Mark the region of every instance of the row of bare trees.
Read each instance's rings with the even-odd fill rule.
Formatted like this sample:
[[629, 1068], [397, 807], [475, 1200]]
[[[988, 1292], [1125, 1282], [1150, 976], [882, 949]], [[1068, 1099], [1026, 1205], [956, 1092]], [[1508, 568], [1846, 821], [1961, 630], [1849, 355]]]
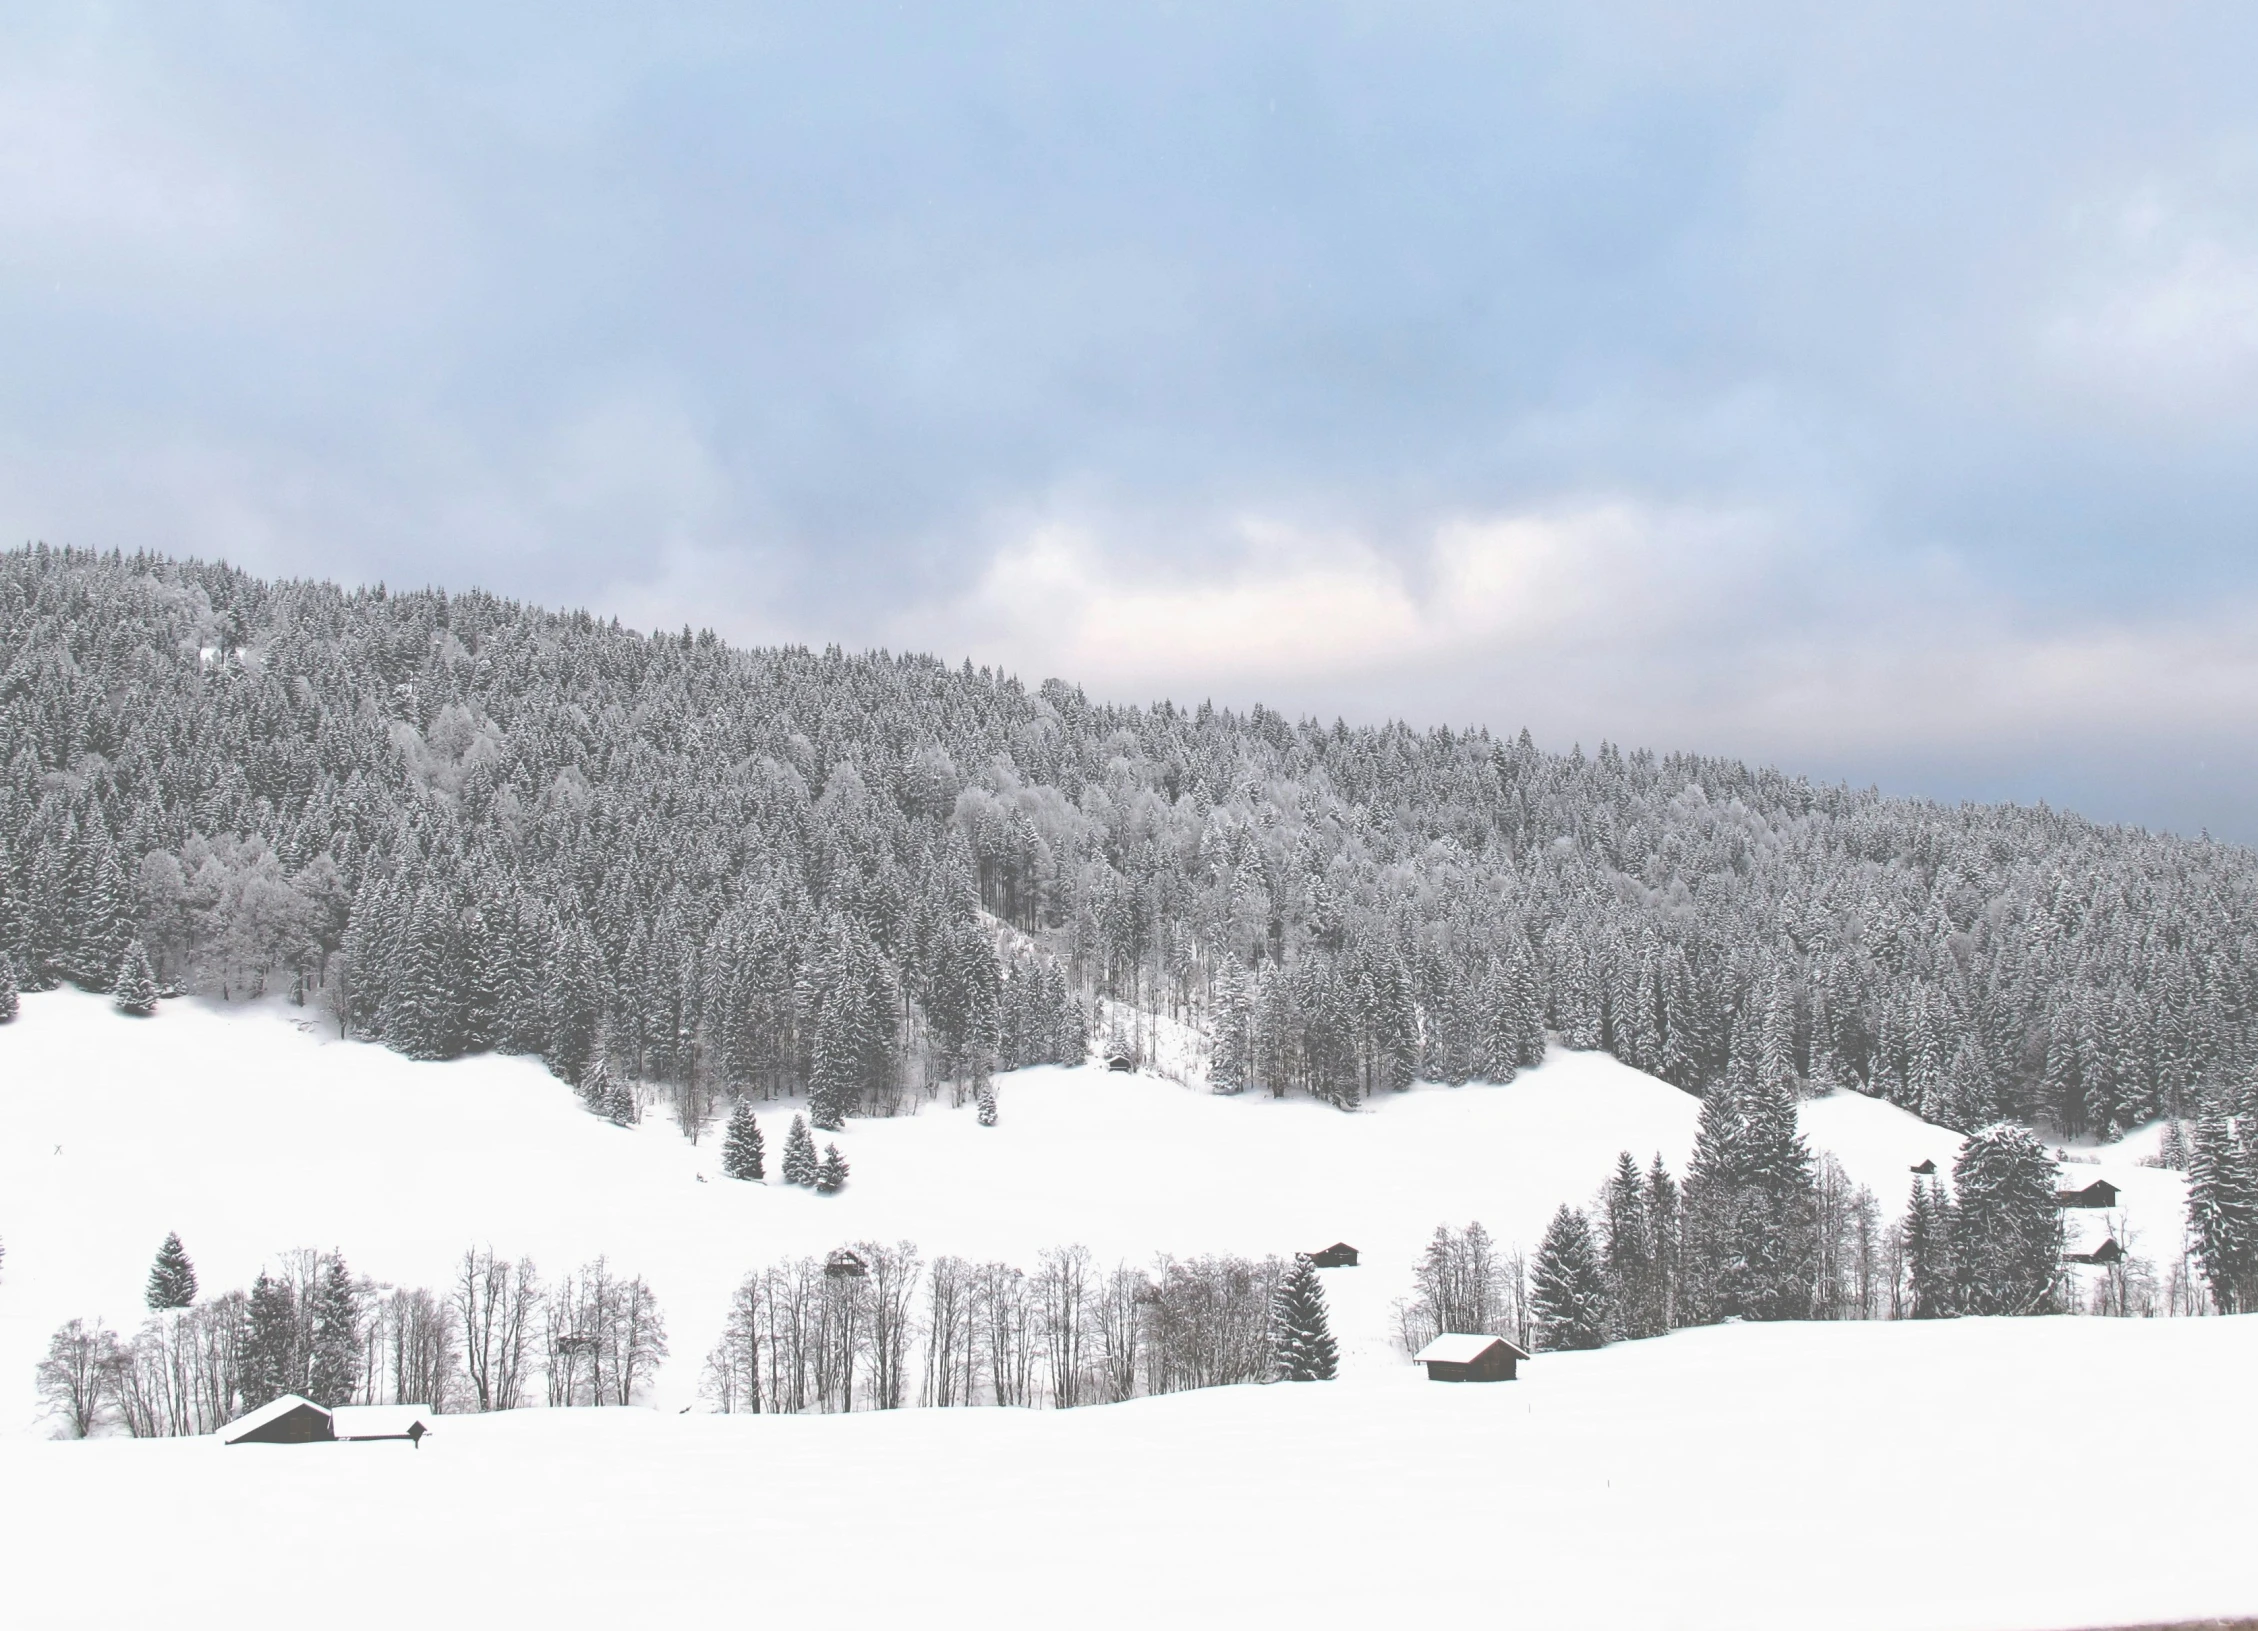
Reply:
[[281, 1392], [299, 1392], [325, 1405], [414, 1402], [438, 1412], [508, 1410], [542, 1402], [555, 1406], [625, 1406], [644, 1394], [667, 1352], [665, 1325], [654, 1293], [640, 1276], [622, 1276], [601, 1257], [549, 1285], [529, 1258], [512, 1262], [486, 1247], [466, 1250], [447, 1289], [399, 1288], [347, 1277], [335, 1253], [291, 1252], [249, 1292], [238, 1290], [152, 1314], [130, 1339], [97, 1322], [73, 1320], [56, 1332], [36, 1374], [43, 1403], [66, 1437], [84, 1437], [114, 1424], [136, 1438], [209, 1433]]
[[915, 1244], [860, 1242], [819, 1258], [792, 1259], [750, 1273], [734, 1293], [723, 1337], [707, 1360], [703, 1392], [724, 1412], [787, 1412], [898, 1408], [913, 1401], [927, 1407], [1077, 1405], [1268, 1378], [1273, 1372], [1272, 1304], [1285, 1266], [1275, 1259], [1161, 1257], [1150, 1270], [1124, 1264], [1104, 1270], [1084, 1246], [1043, 1251], [1034, 1269], [946, 1256], [925, 1264]]

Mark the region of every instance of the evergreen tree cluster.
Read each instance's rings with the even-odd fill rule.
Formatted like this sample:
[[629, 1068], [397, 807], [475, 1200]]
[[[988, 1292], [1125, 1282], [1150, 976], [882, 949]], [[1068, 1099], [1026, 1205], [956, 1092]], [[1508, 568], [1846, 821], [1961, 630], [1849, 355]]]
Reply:
[[2188, 1172], [2189, 1231], [2215, 1306], [2223, 1314], [2258, 1312], [2258, 1136], [2258, 1118], [2247, 1099], [2241, 1112], [2231, 1117], [2213, 1110], [2198, 1121]]
[[117, 986], [137, 940], [155, 985], [231, 995], [279, 988], [325, 1000], [348, 1030], [425, 1058], [490, 1048], [539, 1055], [576, 1084], [593, 1063], [693, 1098], [808, 1093], [819, 1128], [1019, 1064], [1081, 1057], [1091, 1002], [1111, 998], [1206, 1030], [1218, 1089], [1305, 1092], [1344, 1106], [1422, 1077], [1502, 1079], [1541, 1056], [1547, 1030], [1693, 1089], [1750, 1093], [1852, 1084], [1966, 1131], [2008, 1118], [2097, 1135], [2199, 1107], [2204, 1087], [2258, 1073], [2258, 859], [2238, 847], [2096, 824], [2044, 807], [1938, 806], [1686, 754], [1542, 752], [1524, 735], [1298, 723], [1268, 710], [1101, 707], [1076, 689], [903, 655], [732, 648], [708, 633], [650, 634], [484, 596], [264, 581], [221, 565], [29, 548], [0, 554], [0, 953], [26, 985]]
[[1964, 1315], [2022, 1315], [2054, 1311], [2057, 1304], [2064, 1235], [2058, 1204], [2059, 1174], [2055, 1159], [2027, 1129], [1998, 1123], [1975, 1131], [1961, 1146], [1948, 1188], [1941, 1176], [1916, 1178], [1900, 1234], [1911, 1318], [1931, 1318]]

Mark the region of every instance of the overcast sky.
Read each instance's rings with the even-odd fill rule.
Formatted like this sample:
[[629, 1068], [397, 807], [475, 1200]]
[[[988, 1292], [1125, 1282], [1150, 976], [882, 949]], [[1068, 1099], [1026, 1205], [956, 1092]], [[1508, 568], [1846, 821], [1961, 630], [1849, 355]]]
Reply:
[[740, 638], [916, 648], [1079, 681], [1094, 693], [1532, 730], [1541, 743], [1701, 748], [1937, 796], [2042, 797], [2104, 816], [2258, 841], [2258, 10], [2248, 5], [1161, 4], [981, 6], [38, 5], [0, 7], [0, 538], [222, 556], [261, 571], [492, 590]]

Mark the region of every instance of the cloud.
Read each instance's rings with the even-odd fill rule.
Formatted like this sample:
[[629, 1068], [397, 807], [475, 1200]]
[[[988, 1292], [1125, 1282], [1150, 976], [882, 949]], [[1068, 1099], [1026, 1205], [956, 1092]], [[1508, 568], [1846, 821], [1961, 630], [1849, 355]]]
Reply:
[[1749, 510], [1661, 509], [1611, 497], [1437, 524], [1421, 547], [1397, 556], [1358, 540], [1241, 521], [1238, 550], [1200, 566], [1159, 563], [1085, 525], [1042, 524], [1000, 549], [967, 593], [905, 611], [878, 633], [889, 642], [969, 655], [1031, 677], [1063, 676], [1115, 701], [1211, 696], [1371, 721], [1388, 716], [1537, 730], [1541, 738], [1709, 748], [1842, 770], [1901, 761], [1994, 760], [2020, 769], [2026, 751], [2082, 755], [2143, 740], [2258, 748], [2258, 603], [2244, 598], [2189, 612], [2039, 617], [1942, 559], [1919, 573], [1888, 572], [1789, 518]]

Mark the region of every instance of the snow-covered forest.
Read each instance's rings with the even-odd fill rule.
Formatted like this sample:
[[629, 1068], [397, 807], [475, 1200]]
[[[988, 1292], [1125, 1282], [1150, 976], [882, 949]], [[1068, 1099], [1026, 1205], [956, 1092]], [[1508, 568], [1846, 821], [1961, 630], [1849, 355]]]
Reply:
[[221, 565], [29, 548], [0, 556], [0, 940], [21, 983], [111, 987], [147, 962], [163, 985], [225, 996], [289, 990], [357, 1034], [427, 1059], [486, 1049], [536, 1054], [577, 1084], [600, 1068], [674, 1097], [693, 1131], [728, 1097], [807, 1093], [817, 1125], [901, 1109], [917, 1093], [979, 1094], [997, 1069], [1082, 1057], [1097, 998], [1197, 1029], [1217, 1089], [1307, 1093], [1344, 1106], [1413, 1080], [1505, 1079], [1541, 1055], [1547, 1030], [1698, 1091], [1720, 1082], [1857, 1086], [1962, 1130], [2011, 1116], [2097, 1137], [2165, 1114], [2194, 1116], [2253, 1065], [2258, 857], [2230, 845], [2096, 824], [2047, 807], [1939, 806], [1682, 753], [1539, 751], [1526, 736], [1297, 722], [1265, 710], [1099, 706], [1076, 689], [905, 655], [734, 648], [709, 633], [649, 634], [484, 596], [267, 582]]

